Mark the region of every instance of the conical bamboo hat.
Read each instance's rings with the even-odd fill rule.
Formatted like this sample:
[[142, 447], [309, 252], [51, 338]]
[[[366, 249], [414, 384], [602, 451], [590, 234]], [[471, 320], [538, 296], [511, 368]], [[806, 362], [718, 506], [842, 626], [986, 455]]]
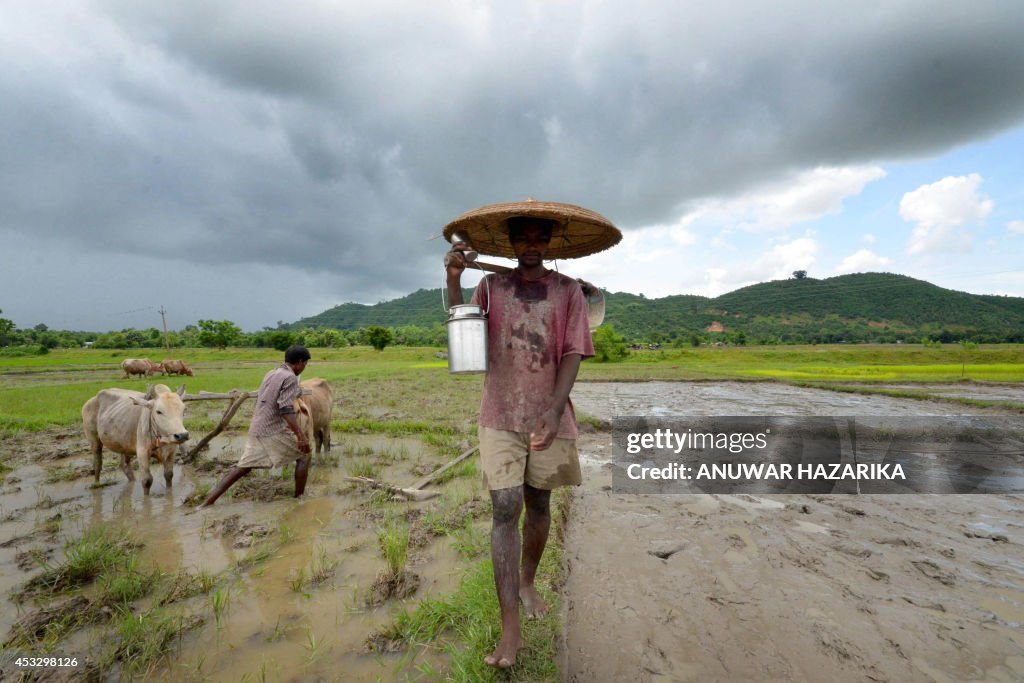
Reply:
[[513, 217], [535, 217], [553, 220], [557, 222], [546, 257], [550, 259], [578, 258], [600, 252], [617, 244], [622, 238], [621, 232], [606, 218], [597, 212], [572, 204], [538, 201], [531, 198], [525, 201], [502, 203], [484, 206], [464, 213], [446, 225], [443, 230], [444, 237], [451, 243], [455, 234], [468, 243], [477, 251], [486, 255], [516, 258], [508, 235], [507, 220]]

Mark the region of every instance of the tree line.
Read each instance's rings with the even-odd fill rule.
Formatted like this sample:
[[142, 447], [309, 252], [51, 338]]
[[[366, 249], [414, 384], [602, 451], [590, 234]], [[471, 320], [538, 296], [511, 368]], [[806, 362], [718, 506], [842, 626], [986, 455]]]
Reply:
[[[172, 348], [212, 348], [245, 347], [286, 349], [295, 343], [317, 348], [369, 345], [380, 350], [390, 345], [417, 346], [446, 346], [446, 330], [443, 324], [426, 327], [407, 325], [392, 327], [370, 325], [351, 330], [341, 330], [325, 327], [309, 327], [290, 329], [282, 325], [276, 328], [266, 327], [256, 332], [245, 332], [231, 320], [200, 320], [195, 324], [188, 324], [182, 330], [168, 331], [166, 340]], [[43, 323], [19, 330], [11, 320], [0, 317], [0, 348], [8, 355], [22, 355], [43, 354], [52, 349], [89, 347], [100, 349], [156, 349], [165, 347], [164, 331], [154, 327], [141, 329], [133, 328], [104, 332], [53, 330]]]

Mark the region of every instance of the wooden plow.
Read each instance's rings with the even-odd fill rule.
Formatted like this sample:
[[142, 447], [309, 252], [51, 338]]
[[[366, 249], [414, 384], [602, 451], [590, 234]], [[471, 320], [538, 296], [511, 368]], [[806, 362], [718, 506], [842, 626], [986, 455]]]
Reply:
[[440, 495], [440, 491], [428, 491], [422, 490], [439, 476], [475, 453], [479, 447], [473, 447], [443, 466], [418, 480], [408, 487], [399, 487], [367, 477], [346, 477], [345, 480], [379, 490], [384, 490], [396, 496], [407, 500], [418, 501], [428, 500]]
[[[208, 448], [210, 441], [221, 433], [229, 424], [241, 406], [249, 399], [257, 397], [258, 391], [243, 391], [234, 389], [225, 393], [218, 393], [201, 391], [197, 394], [184, 393], [181, 397], [183, 401], [226, 400], [228, 404], [219, 422], [213, 430], [204, 436], [192, 448], [186, 448], [185, 444], [179, 445], [179, 453], [183, 462], [191, 464], [199, 453]], [[422, 490], [445, 472], [467, 459], [477, 451], [479, 447], [472, 447], [448, 463], [419, 479], [408, 487], [400, 487], [366, 477], [346, 477], [345, 480], [375, 489], [387, 491], [398, 497], [414, 501], [428, 500], [441, 494], [437, 491], [428, 491]], [[308, 389], [301, 389], [301, 395], [311, 395], [312, 391]]]
[[[179, 452], [184, 462], [192, 463], [197, 455], [208, 447], [210, 441], [218, 435], [225, 429], [244, 402], [250, 398], [254, 398], [258, 395], [258, 391], [244, 391], [234, 389], [226, 393], [217, 393], [201, 391], [197, 394], [185, 394], [180, 398], [184, 401], [219, 400], [228, 400], [229, 402], [217, 426], [189, 449], [184, 444], [179, 447]], [[301, 389], [301, 395], [305, 396], [313, 394], [310, 389]]]

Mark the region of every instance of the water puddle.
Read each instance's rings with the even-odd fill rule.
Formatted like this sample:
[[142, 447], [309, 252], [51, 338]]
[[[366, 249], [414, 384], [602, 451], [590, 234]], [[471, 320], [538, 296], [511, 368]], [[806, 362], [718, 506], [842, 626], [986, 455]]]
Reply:
[[638, 383], [594, 382], [576, 382], [571, 395], [574, 406], [583, 413], [606, 420], [621, 416], [714, 415], [879, 415], [896, 416], [961, 415], [971, 410], [964, 407], [935, 402], [901, 399], [883, 396], [840, 393], [821, 389], [804, 388], [768, 382], [675, 382], [653, 381]]
[[[7, 596], [40, 569], [24, 561], [28, 550], [45, 551], [48, 563], [60, 563], [65, 539], [78, 537], [86, 527], [101, 525], [121, 528], [145, 544], [140, 556], [167, 576], [183, 571], [215, 577], [216, 589], [179, 603], [186, 612], [203, 616], [206, 622], [184, 634], [169, 665], [147, 675], [147, 679], [174, 681], [206, 677], [222, 680], [333, 680], [344, 671], [344, 680], [371, 681], [396, 679], [424, 662], [443, 669], [445, 662], [441, 654], [378, 654], [366, 649], [367, 637], [425, 596], [450, 594], [458, 585], [462, 560], [448, 537], [422, 532], [410, 539], [407, 569], [418, 576], [418, 588], [406, 599], [371, 600], [371, 586], [386, 568], [377, 534], [387, 518], [414, 530], [418, 519], [446, 504], [464, 504], [479, 492], [474, 476], [455, 479], [443, 485], [444, 496], [425, 502], [390, 502], [374, 490], [354, 487], [345, 479], [355, 473], [404, 487], [452, 457], [415, 437], [334, 434], [332, 453], [315, 459], [304, 499], [291, 498], [292, 480], [278, 471], [254, 472], [234, 486], [250, 480], [272, 492], [266, 500], [232, 497], [230, 490], [212, 509], [200, 511], [184, 501], [200, 487], [210, 487], [243, 451], [245, 436], [234, 434], [215, 438], [201, 460], [215, 463], [205, 468], [175, 465], [172, 488], [165, 487], [159, 466], [153, 467], [154, 481], [151, 496], [144, 496], [140, 484], [127, 482], [113, 454], [105, 453], [104, 486], [90, 489], [89, 458], [83, 441], [76, 455], [42, 465], [28, 464], [9, 472], [0, 495], [0, 539], [14, 540], [0, 549], [0, 588]], [[86, 627], [63, 642], [94, 654], [102, 651], [101, 627]], [[22, 608], [0, 610], [0, 632], [7, 633], [12, 623], [34, 606], [26, 603]], [[256, 552], [266, 556], [247, 565]], [[53, 481], [56, 472], [69, 480]]]

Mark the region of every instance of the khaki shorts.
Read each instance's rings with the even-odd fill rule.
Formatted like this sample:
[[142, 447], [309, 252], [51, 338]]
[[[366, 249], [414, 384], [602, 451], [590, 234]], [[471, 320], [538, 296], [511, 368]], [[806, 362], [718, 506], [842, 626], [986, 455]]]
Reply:
[[238, 467], [255, 468], [271, 468], [293, 463], [297, 460], [310, 457], [298, 449], [297, 440], [291, 432], [284, 432], [273, 435], [260, 437], [248, 436], [243, 454], [237, 464]]
[[537, 489], [548, 490], [563, 486], [581, 485], [582, 479], [575, 439], [556, 438], [547, 450], [530, 452], [529, 447], [530, 438], [528, 433], [498, 430], [480, 426], [478, 430], [483, 484], [489, 490], [519, 487], [525, 483]]

